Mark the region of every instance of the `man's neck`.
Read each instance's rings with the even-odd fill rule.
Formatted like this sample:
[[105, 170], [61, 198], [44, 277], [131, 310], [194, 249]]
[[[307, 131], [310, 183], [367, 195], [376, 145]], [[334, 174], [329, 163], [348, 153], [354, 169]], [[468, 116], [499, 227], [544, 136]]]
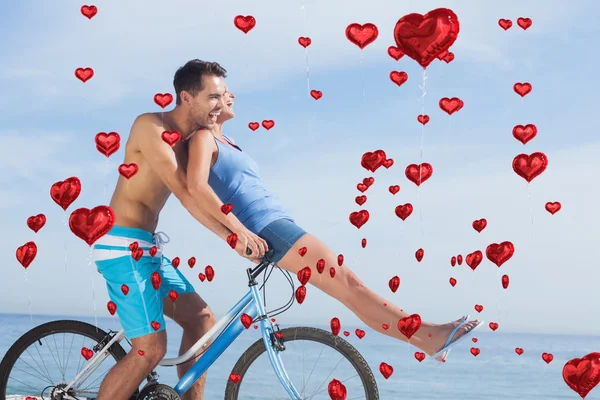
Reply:
[[179, 131], [183, 140], [185, 140], [192, 136], [195, 131], [201, 127], [194, 123], [186, 117], [181, 107], [177, 106], [172, 110], [165, 113], [167, 117], [172, 129]]

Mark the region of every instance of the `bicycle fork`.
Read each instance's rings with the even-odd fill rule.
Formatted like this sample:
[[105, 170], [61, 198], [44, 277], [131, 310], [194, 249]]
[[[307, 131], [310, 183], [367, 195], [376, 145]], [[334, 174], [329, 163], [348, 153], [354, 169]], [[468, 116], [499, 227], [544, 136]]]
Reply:
[[266, 312], [262, 303], [260, 300], [260, 294], [257, 285], [252, 285], [250, 288], [254, 297], [258, 313], [258, 321], [261, 327], [262, 336], [268, 357], [277, 377], [284, 388], [293, 400], [302, 400], [302, 398], [293, 384], [286, 371], [280, 353], [283, 350], [277, 345], [280, 343], [266, 315]]

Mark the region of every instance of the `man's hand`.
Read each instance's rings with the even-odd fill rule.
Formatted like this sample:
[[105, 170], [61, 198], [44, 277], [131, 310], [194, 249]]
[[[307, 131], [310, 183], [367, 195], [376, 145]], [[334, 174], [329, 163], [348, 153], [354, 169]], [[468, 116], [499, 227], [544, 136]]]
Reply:
[[[238, 238], [235, 250], [241, 256], [252, 260], [261, 259], [265, 254], [268, 250], [268, 246], [265, 240], [256, 235], [252, 232], [244, 228], [240, 232], [236, 232], [238, 237]], [[251, 250], [250, 254], [247, 253], [247, 249]]]

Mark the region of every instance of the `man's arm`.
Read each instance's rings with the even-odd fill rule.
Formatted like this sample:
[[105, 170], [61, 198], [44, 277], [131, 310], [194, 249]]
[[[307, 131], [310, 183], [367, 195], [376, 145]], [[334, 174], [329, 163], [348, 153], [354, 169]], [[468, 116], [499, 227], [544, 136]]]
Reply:
[[154, 172], [160, 177], [162, 181], [194, 218], [225, 241], [232, 232], [225, 225], [199, 207], [195, 202], [188, 190], [187, 179], [185, 172], [178, 165], [175, 153], [170, 146], [162, 140], [161, 136], [164, 128], [158, 124], [155, 118], [151, 115], [146, 114], [138, 117], [135, 121], [131, 129], [131, 135], [137, 135], [137, 137], [142, 139], [138, 141], [141, 152]]

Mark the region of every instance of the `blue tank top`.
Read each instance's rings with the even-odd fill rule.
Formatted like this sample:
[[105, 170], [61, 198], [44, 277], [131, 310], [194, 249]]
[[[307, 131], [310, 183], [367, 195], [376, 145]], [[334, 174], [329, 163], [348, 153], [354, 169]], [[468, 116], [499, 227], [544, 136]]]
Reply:
[[[217, 160], [210, 170], [208, 182], [217, 195], [224, 204], [230, 203], [233, 207], [232, 212], [247, 229], [257, 234], [266, 226], [275, 220], [284, 218], [294, 221], [277, 197], [269, 190], [265, 186], [259, 174], [258, 164], [247, 154], [236, 148], [224, 144], [214, 138], [218, 148]], [[231, 142], [227, 137], [223, 135], [230, 144]]]

